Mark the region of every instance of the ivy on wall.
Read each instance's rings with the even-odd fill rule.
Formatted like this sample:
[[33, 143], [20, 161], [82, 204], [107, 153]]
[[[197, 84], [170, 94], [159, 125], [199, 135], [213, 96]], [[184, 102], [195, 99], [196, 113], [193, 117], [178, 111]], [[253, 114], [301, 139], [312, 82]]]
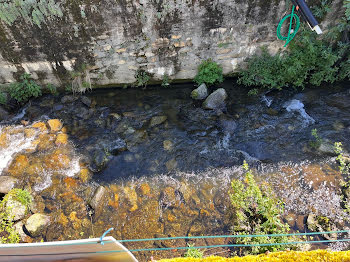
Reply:
[[57, 3], [53, 0], [0, 0], [0, 20], [3, 21], [9, 25], [12, 25], [17, 19], [22, 18], [28, 23], [37, 25], [40, 29], [43, 22], [44, 24], [46, 19], [51, 19], [55, 17], [62, 17], [63, 13], [60, 7], [59, 3]]

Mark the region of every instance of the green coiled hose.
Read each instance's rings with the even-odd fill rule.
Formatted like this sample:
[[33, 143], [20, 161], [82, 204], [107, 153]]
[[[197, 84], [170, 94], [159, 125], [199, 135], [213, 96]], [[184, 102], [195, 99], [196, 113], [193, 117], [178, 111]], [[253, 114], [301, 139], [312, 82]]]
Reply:
[[[294, 4], [292, 10], [291, 14], [288, 15], [283, 18], [279, 23], [277, 29], [277, 37], [281, 40], [286, 41], [286, 42], [284, 46], [285, 48], [289, 43], [295, 36], [300, 26], [300, 18], [294, 12], [295, 8]], [[286, 19], [287, 19], [290, 18], [290, 23], [288, 32], [288, 36], [282, 36], [281, 31], [282, 26]], [[293, 19], [295, 19], [295, 24], [296, 24], [294, 29], [292, 33], [292, 29]]]

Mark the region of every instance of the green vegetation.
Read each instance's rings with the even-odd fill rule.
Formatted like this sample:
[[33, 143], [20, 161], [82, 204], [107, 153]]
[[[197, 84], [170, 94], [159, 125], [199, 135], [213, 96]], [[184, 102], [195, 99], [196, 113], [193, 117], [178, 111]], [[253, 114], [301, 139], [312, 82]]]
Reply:
[[58, 95], [58, 92], [56, 86], [52, 85], [53, 84], [48, 84], [46, 87], [46, 89], [49, 93], [54, 95]]
[[163, 77], [161, 86], [164, 87], [168, 87], [170, 84], [170, 79], [168, 75], [169, 74], [164, 74]]
[[334, 145], [334, 150], [336, 154], [338, 154], [337, 158], [335, 159], [338, 161], [339, 165], [339, 169], [342, 174], [346, 175], [350, 175], [350, 166], [348, 162], [347, 164], [346, 158], [345, 158], [341, 142], [335, 142]]
[[18, 243], [19, 241], [19, 237], [18, 233], [14, 230], [13, 224], [13, 220], [10, 216], [8, 211], [7, 210], [3, 210], [5, 211], [0, 212], [0, 244]]
[[0, 19], [9, 25], [11, 25], [20, 18], [23, 18], [25, 22], [37, 25], [40, 29], [42, 23], [46, 23], [45, 18], [52, 19], [56, 17], [62, 17], [63, 15], [60, 5], [53, 0], [38, 0], [40, 1], [24, 0], [19, 1], [17, 0], [0, 0]]
[[222, 67], [215, 62], [210, 59], [207, 59], [200, 64], [198, 68], [198, 72], [194, 79], [195, 82], [200, 86], [203, 82], [204, 83], [208, 86], [214, 85], [223, 82], [224, 78], [223, 77], [223, 71]]
[[19, 243], [19, 235], [15, 230], [13, 226], [14, 225], [13, 218], [10, 214], [11, 214], [11, 207], [5, 205], [9, 198], [11, 198], [18, 201], [29, 209], [29, 207], [32, 202], [32, 197], [28, 191], [20, 189], [12, 189], [3, 199], [0, 204], [1, 209], [0, 216], [0, 244], [11, 243]]
[[[246, 173], [244, 182], [237, 180], [232, 180], [232, 193], [230, 195], [231, 202], [234, 209], [233, 222], [233, 234], [240, 235], [259, 234], [257, 235], [276, 234], [286, 234], [289, 232], [289, 228], [288, 224], [283, 222], [281, 216], [283, 214], [284, 210], [283, 202], [277, 198], [267, 183], [264, 183], [259, 187], [256, 182], [252, 173], [249, 168], [248, 164], [244, 161], [243, 167]], [[255, 237], [235, 238], [235, 244], [256, 244], [279, 243], [290, 242], [293, 238], [285, 236], [271, 237], [265, 236], [267, 237]], [[294, 246], [288, 245], [276, 245], [272, 246], [261, 246], [241, 248], [238, 253], [239, 255], [248, 254], [257, 254], [269, 251], [275, 251], [289, 249]]]
[[30, 98], [35, 97], [42, 95], [41, 88], [38, 84], [37, 85], [33, 79], [32, 79], [30, 74], [25, 73], [19, 78], [23, 81], [15, 83], [14, 83], [10, 85], [9, 92], [10, 96], [16, 100], [17, 102], [22, 103], [27, 102]]
[[309, 144], [312, 148], [317, 149], [319, 148], [322, 142], [322, 138], [319, 137], [317, 129], [315, 128], [316, 129], [312, 129], [311, 134], [313, 136], [314, 140], [309, 142]]
[[151, 77], [149, 73], [144, 70], [140, 69], [136, 71], [135, 76], [136, 81], [135, 84], [137, 87], [141, 87], [146, 88], [149, 81]]
[[0, 105], [5, 105], [7, 101], [6, 94], [2, 92], [0, 92]]
[[[248, 60], [248, 68], [240, 73], [239, 82], [246, 86], [280, 90], [285, 87], [302, 88], [309, 84], [319, 86], [323, 83], [331, 83], [342, 80], [350, 79], [350, 47], [348, 34], [350, 30], [350, 0], [345, 0], [346, 11], [345, 15], [336, 26], [325, 31], [323, 35], [319, 36], [304, 25], [293, 40], [290, 43], [287, 50], [281, 51], [274, 55], [269, 54], [267, 50], [263, 49], [261, 55], [255, 55]], [[316, 11], [316, 16], [323, 17], [330, 10], [328, 1], [323, 0], [321, 6]]]
[[185, 252], [184, 257], [201, 258], [203, 258], [204, 252], [199, 249], [195, 248], [194, 245], [195, 244], [188, 244], [189, 249], [187, 249], [186, 254]]
[[30, 193], [26, 190], [20, 189], [15, 188], [15, 189], [10, 190], [8, 194], [4, 197], [3, 202], [4, 203], [10, 198], [11, 198], [18, 201], [29, 209], [32, 202], [32, 197]]

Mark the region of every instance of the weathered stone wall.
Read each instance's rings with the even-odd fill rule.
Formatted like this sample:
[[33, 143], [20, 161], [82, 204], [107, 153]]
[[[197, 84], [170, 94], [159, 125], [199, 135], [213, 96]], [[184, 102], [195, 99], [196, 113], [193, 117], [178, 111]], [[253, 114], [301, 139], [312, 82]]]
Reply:
[[[276, 27], [279, 21], [289, 10], [286, 1], [268, 0], [210, 0], [167, 0], [64, 0], [59, 3], [63, 16], [48, 17], [40, 27], [19, 16], [11, 25], [0, 20], [0, 84], [12, 83], [24, 72], [30, 73], [42, 84], [49, 83], [64, 86], [75, 78], [88, 72], [92, 82], [98, 85], [109, 85], [135, 82], [135, 71], [142, 69], [153, 74], [154, 80], [161, 80], [164, 74], [168, 74], [172, 79], [190, 79], [194, 77], [198, 66], [203, 59], [211, 58], [223, 66], [225, 74], [237, 71], [239, 64], [246, 58], [254, 53], [260, 46], [267, 45], [272, 52], [282, 47], [284, 43], [276, 38]], [[335, 14], [341, 13], [341, 0], [337, 0], [332, 2]], [[320, 2], [316, 0], [309, 4]]]

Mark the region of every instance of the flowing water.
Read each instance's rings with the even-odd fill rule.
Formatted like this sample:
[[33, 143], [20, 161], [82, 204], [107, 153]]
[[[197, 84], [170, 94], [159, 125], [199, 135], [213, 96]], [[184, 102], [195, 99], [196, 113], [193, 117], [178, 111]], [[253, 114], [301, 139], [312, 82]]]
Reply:
[[[302, 92], [291, 91], [266, 93], [260, 97], [248, 97], [245, 89], [228, 80], [223, 84], [229, 96], [224, 111], [209, 111], [201, 109], [201, 103], [190, 99], [191, 85], [183, 85], [164, 88], [113, 90], [97, 90], [83, 97], [63, 96], [46, 96], [36, 100], [22, 109], [9, 122], [3, 122], [0, 131], [0, 173], [20, 178], [19, 185], [31, 188], [42, 211], [54, 217], [54, 222], [43, 236], [46, 241], [100, 236], [109, 227], [116, 228], [112, 235], [117, 239], [128, 239], [170, 236], [225, 234], [230, 232], [230, 223], [227, 213], [230, 205], [229, 192], [231, 179], [241, 179], [244, 175], [241, 166], [245, 159], [253, 169], [259, 183], [266, 181], [272, 185], [278, 195], [285, 203], [285, 219], [294, 230], [305, 231], [305, 218], [310, 212], [331, 218], [338, 226], [344, 225], [346, 215], [341, 206], [342, 200], [340, 182], [342, 178], [337, 166], [332, 146], [334, 142], [341, 141], [345, 150], [350, 148], [350, 90], [348, 84], [306, 90]], [[141, 248], [186, 246], [186, 240], [167, 241], [129, 244], [129, 248]], [[32, 124], [58, 118], [64, 123], [64, 130], [56, 132], [34, 128]], [[99, 184], [106, 188], [105, 198], [92, 213], [90, 200]], [[323, 144], [316, 150], [309, 144], [316, 139], [311, 134], [311, 129], [316, 129]], [[154, 253], [155, 257], [170, 257], [182, 253], [170, 252]], [[196, 245], [205, 244], [227, 243], [228, 239], [197, 242]], [[62, 134], [68, 134], [68, 142], [57, 142]], [[142, 261], [150, 258], [150, 253], [139, 255]], [[345, 248], [340, 245], [331, 245], [335, 249]], [[208, 250], [206, 254], [218, 252], [217, 250]]]

